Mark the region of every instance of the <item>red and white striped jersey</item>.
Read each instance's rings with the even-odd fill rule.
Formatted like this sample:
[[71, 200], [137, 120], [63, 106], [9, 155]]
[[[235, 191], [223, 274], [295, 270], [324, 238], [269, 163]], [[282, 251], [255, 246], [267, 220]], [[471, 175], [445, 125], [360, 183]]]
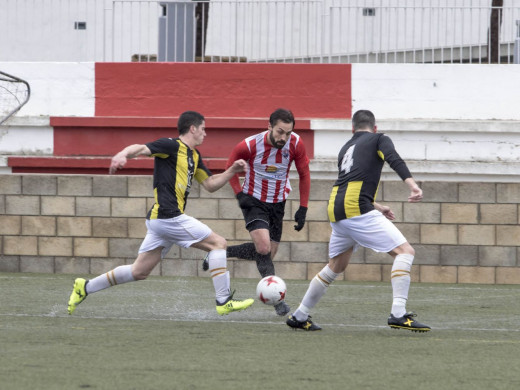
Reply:
[[310, 185], [309, 161], [302, 138], [297, 134], [292, 132], [289, 140], [281, 150], [271, 146], [268, 140], [269, 130], [264, 132], [251, 136], [243, 140], [234, 148], [228, 161], [228, 166], [238, 159], [243, 159], [249, 163], [249, 169], [245, 175], [244, 181], [241, 188], [237, 174], [229, 181], [236, 194], [242, 191], [264, 202], [271, 203], [276, 203], [284, 201], [291, 190], [289, 179], [289, 171], [293, 160], [300, 177], [300, 204], [307, 207]]

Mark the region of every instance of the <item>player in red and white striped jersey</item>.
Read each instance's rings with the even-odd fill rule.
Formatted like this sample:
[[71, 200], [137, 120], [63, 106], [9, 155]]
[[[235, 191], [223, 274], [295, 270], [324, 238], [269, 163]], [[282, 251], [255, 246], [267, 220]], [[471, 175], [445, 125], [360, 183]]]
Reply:
[[300, 186], [300, 192], [304, 193], [305, 199], [301, 199], [301, 206], [307, 207], [310, 184], [309, 176], [308, 159], [303, 142], [300, 136], [292, 132], [292, 125], [288, 125], [286, 131], [281, 130], [281, 135], [276, 134], [273, 128], [247, 138], [238, 144], [234, 149], [228, 161], [228, 166], [238, 159], [245, 159], [249, 164], [249, 169], [245, 176], [244, 182], [241, 187], [237, 175], [230, 182], [236, 194], [243, 192], [263, 202], [272, 203], [284, 202], [291, 190], [289, 179], [289, 170], [293, 161], [302, 180]]
[[[258, 269], [262, 277], [275, 274], [273, 259], [277, 252], [282, 234], [284, 213], [286, 200], [291, 190], [289, 179], [289, 171], [294, 161], [299, 177], [300, 206], [295, 215], [295, 228], [298, 232], [304, 227], [310, 190], [310, 182], [309, 161], [302, 138], [294, 132], [295, 120], [291, 111], [281, 108], [276, 110], [271, 114], [267, 130], [258, 134], [248, 137], [235, 146], [228, 160], [227, 166], [231, 166], [235, 160], [243, 159], [248, 163], [249, 168], [245, 175], [244, 182], [240, 185], [239, 176], [235, 175], [230, 181], [243, 213], [247, 229], [251, 236], [253, 242], [227, 247], [228, 257], [234, 257], [256, 261]], [[291, 308], [283, 301], [275, 307], [277, 314], [282, 316], [288, 313]]]

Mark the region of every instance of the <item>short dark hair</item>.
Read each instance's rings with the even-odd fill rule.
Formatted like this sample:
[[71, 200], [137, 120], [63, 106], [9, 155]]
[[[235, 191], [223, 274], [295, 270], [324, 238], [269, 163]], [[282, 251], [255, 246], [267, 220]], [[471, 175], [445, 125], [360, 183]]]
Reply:
[[180, 135], [186, 134], [189, 130], [191, 125], [193, 125], [196, 127], [200, 126], [205, 119], [203, 115], [197, 112], [193, 111], [185, 111], [179, 116], [177, 127]]
[[352, 116], [352, 124], [354, 131], [362, 129], [368, 128], [373, 131], [375, 127], [375, 116], [371, 111], [367, 110], [359, 110]]
[[294, 129], [295, 125], [295, 121], [293, 113], [290, 110], [282, 108], [279, 108], [273, 112], [270, 116], [269, 122], [272, 128], [273, 127], [274, 127], [279, 120], [280, 122], [280, 120], [285, 123], [292, 123]]

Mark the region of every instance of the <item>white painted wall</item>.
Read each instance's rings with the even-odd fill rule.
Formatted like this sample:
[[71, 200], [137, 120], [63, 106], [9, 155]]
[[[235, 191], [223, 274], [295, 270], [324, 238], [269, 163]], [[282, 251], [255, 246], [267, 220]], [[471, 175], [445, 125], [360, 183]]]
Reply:
[[[377, 121], [378, 131], [387, 134], [392, 140], [400, 156], [405, 160], [417, 180], [464, 181], [488, 181], [517, 182], [520, 175], [520, 154], [518, 150], [520, 143], [520, 122], [516, 121], [443, 120], [423, 119], [405, 119], [393, 120], [383, 119]], [[352, 137], [352, 126], [350, 120], [324, 120], [320, 119], [311, 121], [311, 128], [315, 130], [315, 159], [312, 163], [312, 170], [322, 172], [321, 177], [335, 178], [337, 170], [337, 155], [342, 146]], [[385, 164], [384, 180], [400, 180], [398, 176]]]
[[402, 64], [352, 64], [352, 82], [353, 112], [363, 108], [372, 110], [378, 118], [390, 119], [399, 118], [439, 119], [520, 120], [520, 65], [484, 65], [442, 64], [428, 65]]
[[8, 155], [14, 153], [18, 155], [53, 155], [53, 130], [49, 123], [49, 117], [41, 117], [14, 117], [4, 125], [0, 126], [0, 154]]
[[16, 76], [29, 82], [31, 89], [31, 96], [29, 102], [15, 115], [19, 117], [28, 116], [93, 116], [95, 108], [95, 63], [57, 63], [47, 62], [43, 63], [33, 62], [0, 62], [0, 70]]
[[9, 174], [13, 171], [7, 165], [7, 156], [12, 155], [53, 155], [53, 147], [54, 133], [52, 128], [49, 123], [49, 118], [45, 116], [31, 117], [19, 117], [15, 116], [11, 118], [0, 127], [0, 174]]
[[49, 116], [93, 116], [95, 111], [95, 72], [94, 63], [72, 63], [0, 62], [0, 70], [6, 73], [12, 74], [29, 82], [31, 89], [31, 97], [27, 104], [17, 113], [0, 127], [0, 174], [6, 174], [11, 173], [11, 169], [7, 166], [7, 159], [1, 156], [14, 155], [53, 155], [53, 130], [49, 123]]

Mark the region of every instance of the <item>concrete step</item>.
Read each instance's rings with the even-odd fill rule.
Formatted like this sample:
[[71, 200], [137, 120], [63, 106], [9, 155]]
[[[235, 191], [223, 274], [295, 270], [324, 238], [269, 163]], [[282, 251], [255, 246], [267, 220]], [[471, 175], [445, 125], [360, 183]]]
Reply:
[[[6, 158], [7, 160], [7, 167], [11, 169], [13, 173], [43, 173], [66, 174], [107, 174], [110, 166], [111, 157], [105, 156], [80, 156], [76, 157], [66, 156], [10, 156]], [[128, 175], [152, 175], [154, 162], [153, 158], [145, 158], [130, 159], [124, 169], [118, 171], [117, 174]], [[214, 173], [222, 172], [225, 168], [227, 159], [215, 158], [208, 158], [203, 161], [209, 169]]]

